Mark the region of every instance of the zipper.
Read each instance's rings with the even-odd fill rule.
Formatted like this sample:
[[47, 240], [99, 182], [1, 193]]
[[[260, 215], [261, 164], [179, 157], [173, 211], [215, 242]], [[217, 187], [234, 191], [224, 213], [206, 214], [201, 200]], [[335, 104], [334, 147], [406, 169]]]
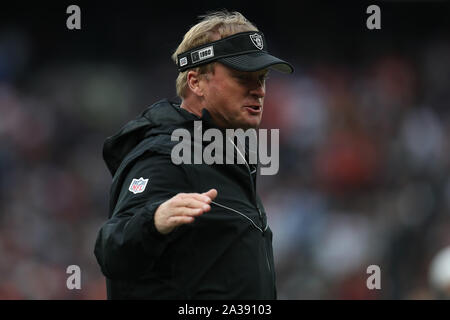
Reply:
[[242, 158], [244, 161], [245, 165], [247, 168], [249, 175], [250, 182], [252, 194], [254, 202], [255, 207], [256, 206], [260, 220], [261, 224], [261, 228], [263, 235], [266, 230], [268, 226], [267, 222], [265, 227], [264, 222], [262, 214], [256, 198], [256, 192], [253, 183], [252, 175], [250, 167], [247, 161], [233, 141], [229, 138], [228, 139], [233, 145], [237, 152]]
[[267, 263], [269, 272], [271, 273], [271, 277], [272, 276], [272, 272], [270, 264], [268, 255], [267, 250], [266, 241], [264, 238], [264, 249]]
[[275, 286], [273, 274], [268, 255], [267, 248], [267, 241], [265, 238], [265, 231], [266, 231], [268, 227], [268, 223], [266, 220], [266, 224], [264, 228], [264, 222], [260, 208], [257, 201], [255, 188], [253, 182], [253, 180], [250, 167], [248, 163], [245, 158], [237, 147], [231, 139], [229, 139], [237, 151], [238, 153], [243, 159], [249, 173], [251, 188], [254, 201], [254, 203], [256, 206], [260, 218], [261, 224], [261, 228], [258, 228], [262, 233], [264, 244], [263, 243], [265, 256], [269, 273], [272, 280], [274, 286]]

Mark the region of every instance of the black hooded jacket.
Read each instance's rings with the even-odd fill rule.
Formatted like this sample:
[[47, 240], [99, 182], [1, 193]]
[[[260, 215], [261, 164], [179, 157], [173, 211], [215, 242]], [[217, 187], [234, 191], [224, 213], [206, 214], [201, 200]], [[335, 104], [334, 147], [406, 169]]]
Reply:
[[[103, 157], [113, 177], [110, 193], [110, 209], [109, 218], [99, 231], [95, 246], [95, 255], [107, 282], [108, 299], [276, 299], [275, 277], [272, 247], [272, 233], [267, 224], [266, 214], [260, 199], [256, 193], [256, 168], [248, 164], [173, 164], [171, 160], [171, 150], [179, 141], [171, 141], [171, 133], [178, 128], [184, 128], [190, 131], [193, 137], [194, 121], [202, 121], [203, 130], [215, 127], [208, 112], [204, 109], [201, 119], [167, 100], [162, 100], [149, 107], [135, 120], [129, 122], [115, 135], [106, 140], [103, 151]], [[180, 226], [164, 236], [155, 229], [153, 217], [158, 205], [179, 193], [205, 192], [212, 188], [218, 190], [218, 195], [211, 205], [211, 210], [196, 218], [194, 222]], [[145, 189], [138, 193], [130, 191], [133, 179], [148, 179]]]

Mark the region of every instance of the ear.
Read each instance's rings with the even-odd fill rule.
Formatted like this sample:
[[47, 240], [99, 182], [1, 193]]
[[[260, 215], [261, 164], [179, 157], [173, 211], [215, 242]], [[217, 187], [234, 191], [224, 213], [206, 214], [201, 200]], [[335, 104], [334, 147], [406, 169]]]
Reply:
[[190, 70], [187, 75], [187, 84], [192, 92], [196, 95], [199, 96], [203, 96], [204, 93], [203, 92], [202, 85], [201, 87], [200, 83], [202, 79], [201, 75], [197, 72], [192, 70]]

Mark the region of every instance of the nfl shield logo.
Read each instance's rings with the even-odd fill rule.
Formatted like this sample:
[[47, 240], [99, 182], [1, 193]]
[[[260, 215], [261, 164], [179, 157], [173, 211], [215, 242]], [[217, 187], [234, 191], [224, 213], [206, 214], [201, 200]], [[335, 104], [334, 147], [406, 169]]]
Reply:
[[250, 38], [253, 43], [258, 49], [262, 50], [264, 45], [263, 42], [262, 36], [256, 33], [251, 35], [250, 34]]
[[149, 179], [143, 179], [142, 177], [138, 179], [133, 179], [129, 187], [129, 191], [130, 191], [135, 194], [140, 193], [141, 193], [145, 190], [147, 183]]

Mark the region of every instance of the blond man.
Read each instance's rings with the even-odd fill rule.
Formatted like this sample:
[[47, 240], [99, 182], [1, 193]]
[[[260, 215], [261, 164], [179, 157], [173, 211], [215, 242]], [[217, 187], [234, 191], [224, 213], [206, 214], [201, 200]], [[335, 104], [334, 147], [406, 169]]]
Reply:
[[176, 87], [181, 103], [162, 100], [147, 108], [139, 118], [128, 123], [115, 135], [106, 140], [103, 152], [105, 161], [113, 176], [109, 218], [99, 231], [95, 247], [95, 255], [107, 282], [108, 299], [276, 299], [275, 274], [272, 247], [272, 233], [268, 225], [266, 213], [256, 190], [256, 166], [248, 162], [248, 155], [256, 146], [246, 145], [242, 152], [237, 149], [234, 140], [224, 139], [222, 148], [236, 147], [234, 156], [242, 161], [210, 165], [194, 162], [174, 164], [171, 155], [176, 142], [172, 136], [174, 130], [182, 128], [195, 134], [195, 123], [201, 122], [203, 129], [219, 130], [259, 128], [264, 107], [265, 81], [269, 68], [288, 73], [294, 71], [290, 64], [269, 54], [264, 35], [240, 13], [223, 11], [206, 15], [188, 31], [172, 57], [179, 70]]

